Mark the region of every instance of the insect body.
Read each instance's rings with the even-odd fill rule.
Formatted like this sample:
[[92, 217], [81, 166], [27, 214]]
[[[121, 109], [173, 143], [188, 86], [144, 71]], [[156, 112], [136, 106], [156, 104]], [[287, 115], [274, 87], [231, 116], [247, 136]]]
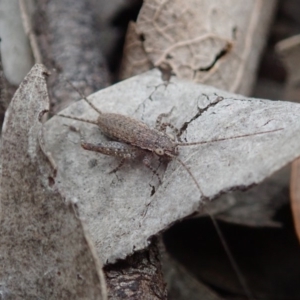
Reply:
[[178, 143], [175, 142], [175, 138], [166, 132], [166, 126], [174, 127], [170, 124], [166, 123], [161, 123], [162, 118], [168, 114], [160, 114], [157, 120], [156, 129], [152, 129], [144, 123], [130, 117], [119, 114], [109, 113], [102, 113], [97, 109], [99, 116], [96, 122], [76, 118], [60, 114], [63, 117], [89, 122], [97, 125], [103, 134], [115, 141], [98, 144], [87, 143], [82, 139], [81, 144], [84, 149], [99, 152], [108, 155], [116, 156], [121, 158], [120, 165], [112, 171], [118, 170], [123, 164], [126, 159], [134, 159], [138, 157], [143, 157], [142, 160], [145, 165], [152, 170], [153, 173], [156, 174], [160, 182], [162, 181], [156, 171], [151, 167], [151, 161], [154, 154], [168, 160], [174, 157], [178, 156]]
[[[85, 142], [83, 138], [81, 140], [82, 147], [87, 150], [99, 152], [103, 154], [120, 157], [121, 161], [118, 167], [110, 172], [116, 172], [124, 163], [126, 159], [134, 159], [138, 157], [143, 157], [142, 161], [158, 178], [161, 184], [161, 180], [156, 170], [150, 165], [154, 154], [168, 160], [174, 158], [180, 162], [185, 167], [192, 177], [194, 177], [185, 165], [178, 157], [178, 147], [181, 143], [176, 142], [174, 136], [166, 132], [167, 127], [172, 128], [179, 136], [179, 132], [171, 123], [163, 123], [162, 119], [170, 115], [172, 110], [168, 113], [163, 113], [158, 116], [155, 129], [152, 129], [144, 123], [128, 116], [112, 113], [102, 113], [98, 108], [94, 106], [92, 102], [79, 92], [72, 83], [68, 81], [73, 87], [82, 97], [99, 115], [97, 120], [95, 121], [59, 114], [59, 116], [72, 119], [94, 124], [98, 126], [101, 132], [116, 142], [110, 142], [98, 144], [93, 144]], [[199, 185], [195, 179], [193, 178], [200, 191], [202, 192]]]
[[[178, 140], [180, 133], [178, 129], [169, 123], [162, 122], [163, 117], [167, 117], [171, 114], [172, 110], [168, 113], [163, 113], [158, 116], [156, 121], [156, 125], [154, 129], [150, 128], [147, 124], [128, 116], [114, 113], [102, 113], [90, 100], [85, 97], [73, 86], [87, 103], [99, 114], [98, 118], [94, 121], [76, 117], [59, 114], [59, 116], [89, 123], [97, 125], [102, 133], [114, 141], [98, 144], [87, 143], [82, 137], [81, 142], [81, 146], [86, 150], [94, 151], [121, 158], [120, 164], [114, 169], [110, 173], [118, 170], [124, 163], [126, 159], [132, 159], [141, 158], [145, 166], [149, 168], [158, 178], [161, 184], [160, 177], [156, 170], [152, 167], [151, 162], [154, 155], [158, 156], [167, 161], [175, 159], [184, 167], [191, 177], [196, 185], [202, 196], [204, 196], [199, 184], [189, 169], [185, 164], [178, 156], [179, 155], [178, 146], [188, 146], [209, 143], [231, 139], [235, 139], [245, 137], [251, 135], [257, 135], [277, 131], [274, 130], [242, 135], [226, 138], [215, 139], [208, 141], [186, 143], [178, 142], [173, 135], [166, 132], [168, 127], [174, 130]], [[216, 101], [220, 101], [219, 96]]]
[[152, 129], [142, 122], [127, 116], [122, 115], [120, 114], [106, 113], [100, 115], [97, 121], [97, 124], [102, 132], [107, 136], [115, 140], [138, 147], [138, 148], [148, 150], [158, 155], [174, 156], [178, 155], [177, 146], [174, 142], [174, 138], [164, 132], [160, 131], [156, 129]]

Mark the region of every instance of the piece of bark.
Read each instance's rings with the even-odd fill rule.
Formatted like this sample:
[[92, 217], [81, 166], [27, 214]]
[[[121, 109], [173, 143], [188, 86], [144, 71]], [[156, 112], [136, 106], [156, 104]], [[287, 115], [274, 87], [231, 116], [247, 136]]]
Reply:
[[3, 129], [1, 151], [1, 184], [0, 267], [1, 296], [5, 299], [106, 299], [106, 289], [100, 261], [96, 255], [94, 248], [78, 216], [75, 205], [66, 201], [57, 189], [55, 173], [40, 146], [39, 141], [42, 125], [40, 121], [42, 114], [49, 109], [49, 101], [45, 79], [46, 69], [41, 65], [35, 65], [26, 77], [16, 93], [6, 113]]
[[[95, 10], [99, 8], [95, 1], [90, 0], [48, 1], [37, 1], [37, 7], [33, 17], [34, 29], [43, 58], [43, 62], [50, 71], [53, 67], [60, 73], [75, 84], [84, 94], [89, 94], [108, 85], [110, 80], [106, 64], [102, 55], [100, 42], [97, 37], [98, 30]], [[64, 107], [78, 99], [78, 94], [63, 79], [58, 77], [56, 73], [52, 75], [49, 81], [49, 87], [52, 104], [52, 112], [58, 112]]]
[[130, 256], [125, 260], [106, 266], [104, 270], [106, 275], [108, 286], [108, 290], [110, 298], [115, 300], [122, 299], [126, 299], [137, 300], [142, 299], [144, 300], [167, 299], [167, 292], [162, 273], [159, 252], [157, 248], [157, 243], [155, 240], [147, 249], [137, 252]]
[[[140, 47], [126, 47], [130, 51], [125, 51], [123, 64], [127, 78], [138, 72], [134, 69], [131, 74], [127, 71], [136, 65], [140, 67], [136, 62], [131, 63], [137, 56], [140, 61], [148, 60], [150, 64], [163, 69], [168, 68], [178, 77], [215, 86], [222, 89], [247, 95], [251, 92], [256, 73], [257, 66], [262, 49], [266, 42], [266, 37], [270, 23], [274, 13], [276, 1], [266, 1], [258, 0], [245, 2], [237, 2], [233, 0], [225, 2], [217, 0], [213, 1], [184, 0], [168, 1], [155, 0], [157, 1], [145, 1], [137, 20], [136, 33], [139, 39], [131, 44], [142, 43], [145, 55], [142, 60]], [[126, 61], [133, 66], [125, 66]], [[135, 35], [131, 34], [131, 38]]]
[[[154, 70], [120, 83], [97, 93], [91, 96], [100, 110], [128, 115], [143, 121], [153, 128], [157, 117], [161, 112], [168, 112], [174, 107], [170, 121], [184, 132], [181, 139], [189, 141], [207, 141], [218, 138], [227, 138], [245, 134], [250, 135], [244, 138], [187, 147], [180, 147], [180, 157], [187, 166], [201, 187], [206, 199], [212, 199], [231, 189], [242, 189], [258, 183], [300, 155], [299, 122], [300, 105], [291, 103], [245, 98], [206, 86], [180, 80], [173, 76], [169, 84], [162, 82], [159, 70]], [[58, 165], [60, 186], [69, 191], [68, 199], [77, 202], [81, 216], [85, 219], [98, 250], [99, 255], [104, 262], [113, 262], [147, 246], [149, 237], [168, 227], [174, 222], [197, 211], [204, 199], [188, 172], [174, 160], [168, 166], [164, 174], [165, 164], [158, 171], [164, 182], [161, 186], [154, 175], [142, 165], [141, 161], [129, 162], [115, 174], [107, 174], [120, 162], [115, 158], [83, 150], [80, 146], [80, 138], [77, 132], [71, 131], [67, 125], [79, 127], [86, 141], [98, 143], [107, 139], [100, 134], [98, 127], [86, 123], [55, 117], [47, 122], [47, 148], [53, 154]], [[65, 110], [64, 114], [96, 120], [98, 116], [85, 102], [79, 102]], [[258, 135], [254, 133], [279, 129], [279, 131]]]

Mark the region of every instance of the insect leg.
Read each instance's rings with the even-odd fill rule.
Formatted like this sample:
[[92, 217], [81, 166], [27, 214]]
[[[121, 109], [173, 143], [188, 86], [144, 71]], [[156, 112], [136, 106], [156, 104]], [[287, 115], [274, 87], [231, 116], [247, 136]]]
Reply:
[[171, 112], [166, 113], [162, 113], [159, 115], [158, 116], [156, 120], [156, 122], [155, 129], [160, 130], [162, 123], [162, 119], [170, 116], [171, 115], [174, 108], [174, 107], [169, 111]]
[[169, 117], [171, 114], [174, 108], [174, 106], [169, 113], [163, 113], [161, 114], [157, 117], [155, 129], [156, 129], [165, 133], [167, 128], [168, 127], [172, 129], [175, 133], [177, 138], [180, 140], [180, 130], [174, 126], [174, 125], [169, 122], [162, 122], [162, 119], [165, 117]]
[[141, 151], [141, 150], [133, 146], [126, 144], [118, 142], [113, 141], [102, 143], [96, 144], [88, 143], [82, 140], [81, 141], [81, 146], [86, 150], [98, 152], [103, 154], [122, 158], [118, 166], [109, 172], [109, 173], [113, 173], [119, 170], [123, 165], [126, 159], [134, 159], [138, 156]]
[[108, 174], [111, 174], [117, 172], [123, 165], [126, 159], [124, 158], [122, 158], [118, 166], [109, 172]]
[[[81, 98], [85, 100], [94, 110], [100, 114], [102, 114], [102, 112], [87, 98], [73, 83], [65, 77], [61, 75], [68, 84], [81, 96]], [[64, 115], [59, 115], [62, 116]]]
[[158, 129], [159, 131], [166, 132], [167, 127], [171, 128], [175, 133], [177, 138], [179, 138], [180, 132], [178, 128], [177, 128], [172, 124], [168, 122], [163, 122], [165, 123], [161, 123], [159, 128]]
[[152, 167], [151, 162], [151, 161], [153, 157], [153, 153], [149, 153], [144, 156], [143, 161], [144, 165], [152, 171], [154, 175], [156, 175], [158, 179], [160, 184], [162, 184], [162, 181], [157, 171]]

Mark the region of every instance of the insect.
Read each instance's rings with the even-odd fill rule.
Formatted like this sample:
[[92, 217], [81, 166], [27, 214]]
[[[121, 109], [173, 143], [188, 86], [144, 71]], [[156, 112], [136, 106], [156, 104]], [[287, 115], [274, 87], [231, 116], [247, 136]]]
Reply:
[[[228, 138], [221, 138], [208, 141], [192, 142], [183, 143], [178, 141], [180, 138], [180, 131], [170, 123], [162, 121], [171, 114], [173, 109], [168, 113], [162, 113], [157, 118], [154, 130], [141, 121], [125, 115], [113, 113], [103, 113], [70, 82], [68, 81], [80, 95], [99, 115], [97, 120], [91, 120], [60, 114], [58, 116], [97, 125], [102, 133], [114, 141], [98, 144], [93, 144], [86, 142], [81, 136], [81, 146], [86, 150], [93, 151], [112, 156], [119, 157], [121, 160], [118, 166], [109, 173], [115, 172], [121, 168], [126, 160], [142, 159], [143, 164], [153, 172], [157, 176], [160, 183], [163, 183], [156, 170], [152, 167], [151, 162], [156, 155], [166, 161], [174, 159], [180, 163], [186, 170], [194, 181], [203, 197], [204, 195], [200, 186], [190, 170], [178, 156], [179, 152], [178, 147], [183, 146], [190, 146], [246, 137], [250, 135], [258, 135], [273, 132], [278, 130], [263, 131], [250, 134], [240, 135]], [[176, 134], [177, 139], [171, 134], [166, 131], [169, 126]], [[217, 97], [215, 103], [222, 100], [222, 97]]]
[[[102, 133], [112, 139], [113, 141], [97, 144], [88, 143], [81, 136], [81, 146], [85, 149], [91, 151], [95, 151], [103, 154], [117, 157], [121, 159], [119, 164], [112, 172], [119, 170], [126, 160], [141, 159], [146, 167], [148, 167], [157, 177], [160, 183], [163, 182], [156, 170], [152, 167], [151, 162], [155, 156], [159, 157], [165, 160], [169, 161], [174, 159], [180, 163], [191, 177], [198, 189], [202, 197], [206, 197], [205, 196], [198, 182], [186, 164], [179, 158], [179, 147], [203, 144], [231, 139], [236, 139], [246, 137], [250, 135], [258, 135], [276, 131], [281, 129], [259, 132], [252, 134], [248, 134], [240, 135], [229, 138], [220, 138], [207, 141], [184, 143], [180, 141], [180, 136], [181, 132], [168, 122], [163, 122], [163, 119], [168, 117], [172, 112], [160, 114], [157, 119], [155, 127], [153, 129], [144, 123], [131, 117], [120, 114], [112, 113], [105, 113], [101, 111], [87, 98], [83, 95], [68, 81], [87, 103], [99, 114], [97, 120], [91, 120], [60, 114], [58, 116], [84, 122], [90, 123], [98, 126]], [[224, 248], [239, 279], [241, 284], [248, 295], [248, 299], [252, 298], [246, 283], [229, 249], [215, 218], [205, 210], [212, 220], [222, 242]], [[174, 131], [175, 135], [168, 134], [167, 127]], [[216, 102], [223, 100], [217, 97]]]

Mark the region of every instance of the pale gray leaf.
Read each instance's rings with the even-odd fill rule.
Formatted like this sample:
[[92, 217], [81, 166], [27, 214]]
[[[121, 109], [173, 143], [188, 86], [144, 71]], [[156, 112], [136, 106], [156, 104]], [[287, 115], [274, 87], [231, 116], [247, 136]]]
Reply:
[[[248, 187], [257, 184], [295, 158], [300, 155], [300, 106], [294, 103], [247, 98], [222, 91], [211, 87], [171, 78], [171, 82], [167, 84], [162, 81], [158, 70], [152, 70], [103, 90], [91, 96], [92, 101], [104, 112], [112, 112], [132, 116], [154, 127], [157, 116], [163, 112], [168, 112], [175, 107], [169, 119], [176, 127], [185, 129], [181, 139], [191, 142], [234, 137], [240, 135], [249, 135], [244, 138], [234, 139], [194, 146], [180, 147], [180, 158], [187, 166], [201, 187], [206, 199], [212, 199], [229, 190]], [[79, 133], [70, 129], [70, 125], [80, 129], [86, 141], [97, 143], [107, 140], [95, 125], [62, 118], [54, 117], [47, 124], [47, 149], [51, 151], [58, 165], [60, 186], [68, 193], [67, 198], [77, 203], [81, 217], [87, 224], [102, 261], [113, 262], [119, 258], [123, 258], [134, 251], [146, 247], [151, 236], [165, 229], [173, 223], [199, 210], [204, 199], [188, 172], [175, 160], [166, 165], [160, 167], [158, 171], [163, 179], [161, 186], [156, 177], [145, 167], [141, 161], [129, 162], [115, 174], [108, 173], [119, 164], [119, 159], [81, 149]], [[81, 101], [64, 110], [64, 114], [95, 120], [99, 116], [85, 102]], [[282, 130], [261, 134], [256, 133], [281, 129]], [[157, 161], [154, 166], [159, 166]]]

